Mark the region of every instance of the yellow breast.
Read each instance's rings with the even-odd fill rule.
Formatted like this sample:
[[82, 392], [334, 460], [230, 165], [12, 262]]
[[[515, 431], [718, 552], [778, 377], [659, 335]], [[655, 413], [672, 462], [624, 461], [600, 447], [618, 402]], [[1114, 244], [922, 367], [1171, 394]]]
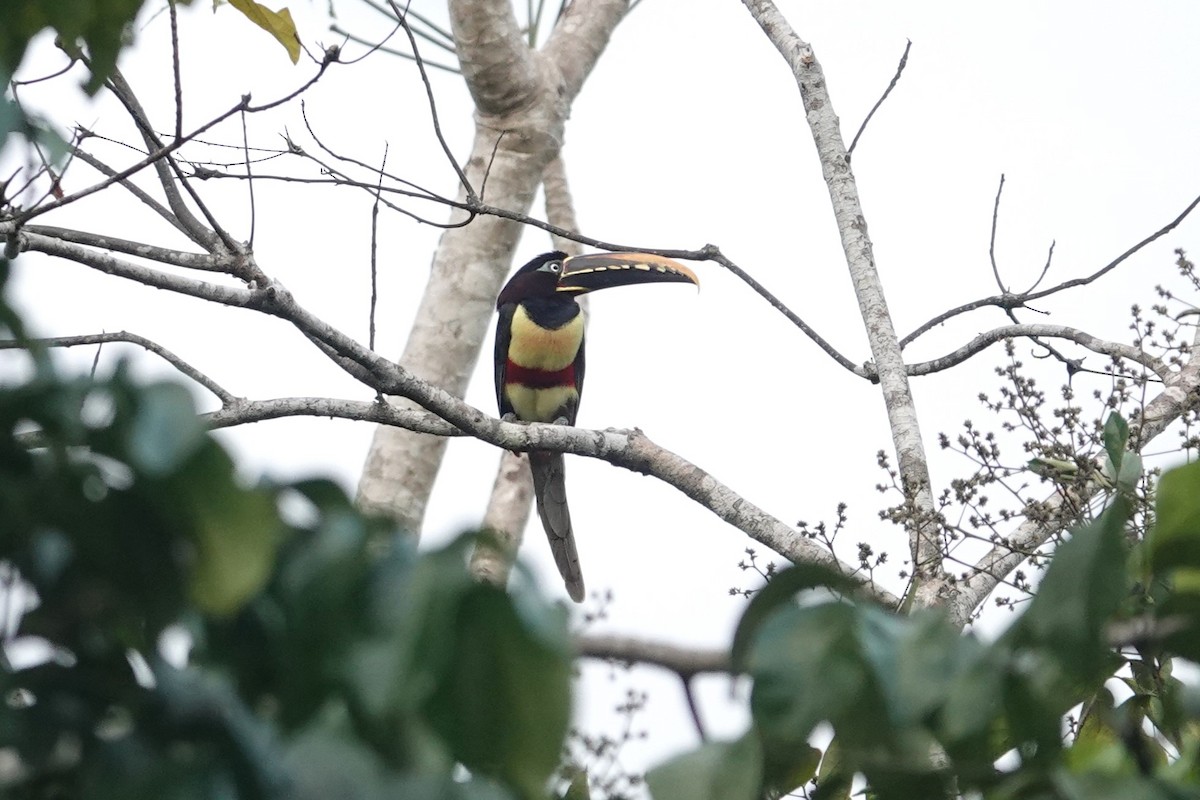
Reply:
[[512, 319], [508, 358], [523, 367], [548, 371], [557, 371], [565, 368], [574, 362], [582, 342], [584, 330], [583, 315], [579, 315], [558, 329], [545, 329], [532, 321], [522, 306], [518, 305]]

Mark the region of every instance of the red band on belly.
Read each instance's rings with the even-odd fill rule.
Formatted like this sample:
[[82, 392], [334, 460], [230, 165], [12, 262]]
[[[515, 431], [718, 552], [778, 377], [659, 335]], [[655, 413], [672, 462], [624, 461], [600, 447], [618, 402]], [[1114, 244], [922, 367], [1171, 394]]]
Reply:
[[573, 387], [575, 383], [575, 367], [573, 363], [563, 369], [555, 371], [548, 371], [520, 366], [509, 359], [506, 366], [505, 379], [505, 384], [516, 384], [531, 388], [538, 389], [562, 387]]

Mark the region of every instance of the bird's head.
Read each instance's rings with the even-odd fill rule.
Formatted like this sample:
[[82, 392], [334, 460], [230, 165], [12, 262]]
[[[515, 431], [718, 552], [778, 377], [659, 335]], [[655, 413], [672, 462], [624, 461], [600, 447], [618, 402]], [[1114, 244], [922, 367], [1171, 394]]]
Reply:
[[574, 296], [601, 289], [646, 283], [685, 282], [699, 286], [699, 279], [690, 269], [671, 259], [651, 254], [630, 252], [599, 253], [571, 256], [556, 251], [538, 256], [519, 269], [500, 292], [496, 308], [536, 297]]

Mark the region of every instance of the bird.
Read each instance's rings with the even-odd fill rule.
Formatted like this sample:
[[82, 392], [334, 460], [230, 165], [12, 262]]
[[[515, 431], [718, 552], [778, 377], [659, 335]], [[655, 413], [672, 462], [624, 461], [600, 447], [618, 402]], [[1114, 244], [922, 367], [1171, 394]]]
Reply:
[[[495, 341], [495, 387], [501, 419], [574, 425], [579, 407], [585, 372], [584, 318], [576, 297], [594, 290], [647, 283], [690, 283], [699, 286], [699, 278], [687, 267], [667, 257], [637, 252], [607, 252], [569, 256], [561, 251], [541, 254], [520, 268], [500, 291], [496, 306], [499, 313]], [[569, 596], [577, 603], [584, 599], [584, 582], [566, 498], [563, 454], [531, 450], [529, 458], [538, 513]]]

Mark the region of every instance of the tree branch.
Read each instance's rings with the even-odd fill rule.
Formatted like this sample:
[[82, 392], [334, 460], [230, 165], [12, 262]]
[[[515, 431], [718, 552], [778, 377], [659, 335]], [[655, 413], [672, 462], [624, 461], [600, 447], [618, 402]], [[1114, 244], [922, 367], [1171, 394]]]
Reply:
[[912, 43], [911, 40], [906, 40], [906, 46], [892, 78], [882, 95], [864, 119], [847, 149], [847, 160], [849, 161], [861, 136], [872, 118], [885, 101], [897, 84], [906, 66]]
[[[25, 231], [66, 242], [135, 256], [161, 263], [191, 269], [213, 272], [226, 272], [226, 268], [209, 253], [194, 253], [141, 243], [108, 236], [59, 227], [35, 225], [26, 225]], [[13, 226], [0, 222], [0, 232], [12, 230]]]
[[1200, 203], [1200, 196], [1196, 196], [1178, 216], [1169, 223], [1131, 247], [1103, 267], [1088, 276], [1069, 280], [1044, 290], [1020, 294], [1006, 293], [973, 301], [941, 313], [923, 324], [899, 341], [904, 348], [918, 337], [958, 315], [984, 307], [993, 306], [1008, 310], [1022, 307], [1030, 301], [1042, 298], [1070, 288], [1089, 284], [1111, 271], [1140, 250], [1175, 229]]
[[[507, 423], [478, 410], [447, 391], [421, 379], [403, 367], [375, 353], [301, 307], [282, 285], [274, 280], [253, 289], [224, 286], [164, 273], [69, 243], [25, 231], [15, 234], [20, 248], [40, 251], [144, 284], [230, 306], [253, 309], [287, 320], [306, 336], [320, 344], [323, 351], [356, 365], [349, 372], [377, 392], [411, 399], [460, 431], [502, 448], [515, 451], [546, 450], [596, 458], [666, 482], [762, 544], [790, 560], [826, 564], [867, 584], [870, 580], [800, 533], [745, 499], [695, 465], [653, 443], [639, 431], [589, 431], [568, 426]], [[386, 416], [376, 403], [346, 406], [344, 401], [322, 403], [309, 399], [288, 405], [294, 413], [373, 420], [443, 437], [451, 433], [411, 409], [393, 408], [394, 416]], [[211, 416], [225, 426], [283, 415], [279, 405], [270, 410], [239, 400], [235, 405]], [[880, 588], [869, 587], [883, 604], [895, 605], [896, 598]]]
[[904, 491], [914, 508], [906, 524], [913, 560], [913, 598], [919, 608], [944, 604], [949, 579], [943, 568], [942, 551], [927, 462], [914, 402], [908, 383], [907, 372], [876, 267], [863, 211], [823, 72], [811, 46], [801, 39], [770, 0], [744, 0], [744, 4], [790, 67], [797, 82], [830, 197], [847, 262], [878, 374], [895, 448]]
[[576, 650], [580, 657], [653, 665], [672, 671], [686, 679], [702, 673], [732, 673], [732, 666], [727, 649], [700, 649], [680, 647], [659, 642], [627, 637], [595, 635], [577, 637]]
[[562, 77], [565, 101], [569, 103], [580, 93], [586, 77], [590, 74], [617, 26], [628, 11], [628, 0], [575, 0], [566, 7], [543, 48], [544, 55], [556, 66]]
[[[37, 339], [31, 340], [44, 346], [66, 348], [88, 345], [99, 345], [118, 342], [134, 344], [158, 356], [173, 366], [182, 374], [205, 388], [221, 400], [223, 404], [236, 403], [238, 399], [214, 380], [166, 348], [149, 339], [127, 331]], [[23, 349], [28, 345], [28, 341], [0, 340], [0, 349]]]
[[909, 365], [907, 371], [909, 376], [921, 376], [943, 371], [967, 360], [995, 343], [1018, 337], [1029, 338], [1041, 337], [1067, 339], [1095, 353], [1131, 361], [1145, 367], [1165, 381], [1175, 375], [1168, 366], [1158, 358], [1135, 346], [1103, 340], [1085, 332], [1066, 326], [1042, 324], [1023, 324], [1005, 326], [979, 334], [967, 344], [939, 358]]
[[451, 27], [463, 76], [478, 111], [486, 115], [502, 116], [518, 108], [539, 90], [541, 82], [533, 57], [523, 38], [509, 0], [450, 0], [449, 6]]

